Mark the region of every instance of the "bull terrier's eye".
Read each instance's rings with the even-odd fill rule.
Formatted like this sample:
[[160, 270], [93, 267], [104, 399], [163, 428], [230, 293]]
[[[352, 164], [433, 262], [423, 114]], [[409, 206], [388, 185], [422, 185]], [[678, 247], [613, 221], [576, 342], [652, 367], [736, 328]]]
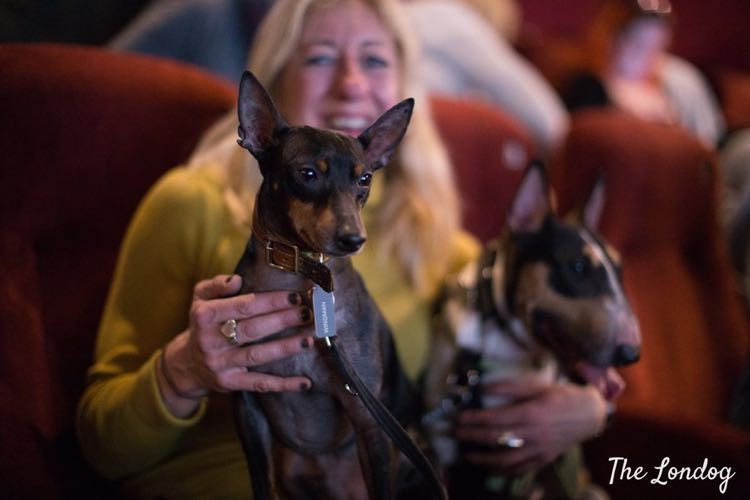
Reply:
[[362, 187], [366, 187], [370, 186], [372, 178], [372, 174], [368, 173], [364, 173], [358, 180], [358, 184]]
[[306, 167], [304, 168], [299, 169], [299, 173], [302, 179], [306, 182], [310, 182], [316, 179], [317, 179], [317, 173], [315, 170], [311, 168]]
[[580, 258], [582, 259], [577, 259], [571, 262], [569, 265], [570, 270], [577, 276], [581, 277], [585, 277], [589, 273], [590, 267], [590, 262], [586, 259]]

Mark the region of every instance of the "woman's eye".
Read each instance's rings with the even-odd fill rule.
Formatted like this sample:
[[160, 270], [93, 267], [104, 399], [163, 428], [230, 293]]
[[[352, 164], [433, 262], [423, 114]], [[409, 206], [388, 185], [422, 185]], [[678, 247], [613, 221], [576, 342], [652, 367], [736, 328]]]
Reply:
[[300, 168], [299, 173], [301, 177], [305, 182], [309, 182], [313, 181], [317, 179], [317, 173], [314, 169], [310, 168]]
[[364, 173], [358, 180], [358, 185], [362, 187], [366, 187], [370, 186], [372, 178], [372, 175], [369, 173]]
[[332, 64], [334, 60], [333, 56], [325, 54], [314, 55], [308, 56], [305, 60], [305, 65], [310, 66], [323, 66]]
[[382, 57], [370, 55], [365, 57], [363, 62], [365, 67], [371, 69], [381, 68], [385, 68], [389, 66], [389, 61]]

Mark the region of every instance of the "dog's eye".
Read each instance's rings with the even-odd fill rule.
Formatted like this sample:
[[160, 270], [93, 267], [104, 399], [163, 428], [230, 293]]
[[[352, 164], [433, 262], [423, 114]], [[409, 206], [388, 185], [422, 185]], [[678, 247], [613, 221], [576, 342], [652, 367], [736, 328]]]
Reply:
[[316, 179], [317, 179], [317, 173], [314, 169], [310, 168], [302, 168], [298, 171], [302, 179], [306, 182], [310, 182]]
[[590, 269], [590, 262], [586, 259], [576, 259], [569, 264], [569, 268], [572, 273], [577, 276], [581, 277], [585, 277], [589, 273]]
[[358, 184], [362, 187], [366, 187], [370, 186], [372, 178], [372, 174], [368, 173], [364, 173], [358, 180]]

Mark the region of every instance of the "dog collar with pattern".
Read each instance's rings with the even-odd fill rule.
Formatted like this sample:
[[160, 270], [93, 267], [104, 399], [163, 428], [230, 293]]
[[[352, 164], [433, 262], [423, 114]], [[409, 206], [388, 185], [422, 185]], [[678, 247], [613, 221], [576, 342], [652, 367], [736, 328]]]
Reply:
[[482, 254], [480, 259], [475, 283], [477, 306], [483, 320], [493, 320], [504, 333], [520, 348], [529, 350], [528, 342], [523, 333], [524, 329], [520, 322], [509, 313], [507, 299], [503, 298], [505, 292], [504, 287], [504, 279], [505, 255], [501, 248], [502, 244], [501, 240], [496, 239], [489, 242]]

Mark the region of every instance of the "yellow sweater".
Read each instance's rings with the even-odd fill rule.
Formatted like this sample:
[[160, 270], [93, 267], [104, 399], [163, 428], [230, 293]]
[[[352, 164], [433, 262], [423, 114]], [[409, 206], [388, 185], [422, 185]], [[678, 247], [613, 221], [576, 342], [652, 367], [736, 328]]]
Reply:
[[[162, 402], [156, 383], [154, 362], [162, 346], [186, 328], [193, 287], [198, 280], [233, 271], [250, 234], [234, 224], [225, 205], [219, 181], [208, 170], [177, 168], [166, 174], [147, 195], [133, 218], [124, 242], [98, 334], [94, 364], [89, 371], [89, 385], [80, 402], [77, 421], [80, 442], [88, 459], [104, 476], [121, 482], [123, 495], [132, 498], [249, 498], [250, 486], [243, 453], [234, 429], [229, 396], [214, 394], [207, 398], [195, 416], [184, 420], [173, 417]], [[353, 261], [392, 328], [402, 365], [413, 379], [424, 368], [428, 344], [429, 300], [417, 298], [394, 263], [376, 261], [377, 235], [370, 229], [370, 241]], [[469, 235], [461, 235], [447, 247], [456, 270], [477, 255], [479, 247]], [[363, 215], [366, 227], [377, 207], [379, 190], [377, 180]]]

